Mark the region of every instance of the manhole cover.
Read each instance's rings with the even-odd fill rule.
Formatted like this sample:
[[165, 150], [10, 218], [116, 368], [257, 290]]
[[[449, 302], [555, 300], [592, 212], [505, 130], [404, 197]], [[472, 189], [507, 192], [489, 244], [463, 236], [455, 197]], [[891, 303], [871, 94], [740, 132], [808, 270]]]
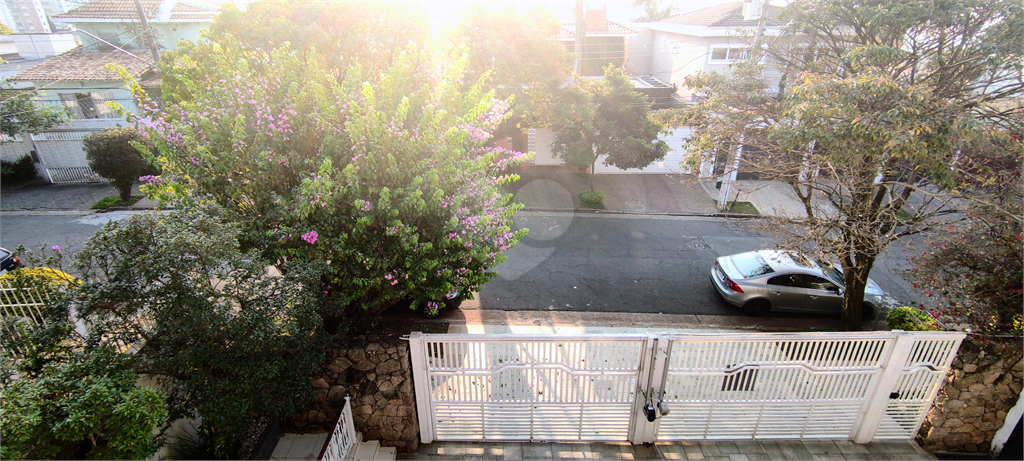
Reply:
[[702, 250], [706, 250], [710, 249], [710, 246], [702, 242], [695, 241], [689, 243], [688, 246], [693, 249]]

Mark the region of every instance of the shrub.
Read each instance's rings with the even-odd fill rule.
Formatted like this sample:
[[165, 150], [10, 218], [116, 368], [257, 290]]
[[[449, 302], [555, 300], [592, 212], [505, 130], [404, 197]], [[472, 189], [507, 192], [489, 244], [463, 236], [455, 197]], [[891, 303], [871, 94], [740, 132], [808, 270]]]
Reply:
[[133, 127], [115, 127], [98, 132], [86, 137], [83, 141], [90, 168], [99, 175], [110, 180], [117, 189], [122, 200], [126, 202], [130, 200], [132, 186], [139, 177], [153, 171], [153, 167], [144, 159], [142, 154], [135, 146], [139, 144], [151, 149], [149, 142]]
[[38, 176], [30, 156], [27, 155], [14, 162], [0, 161], [0, 180], [4, 183], [18, 183], [28, 181]]
[[936, 331], [941, 330], [940, 325], [927, 313], [922, 310], [912, 307], [903, 306], [890, 310], [887, 316], [887, 323], [890, 330], [919, 331]]
[[601, 204], [603, 201], [604, 194], [601, 192], [590, 191], [586, 191], [581, 194], [581, 202], [588, 204]]
[[25, 286], [46, 287], [58, 289], [69, 285], [73, 283], [82, 283], [77, 279], [66, 272], [46, 267], [31, 267], [29, 268], [23, 268], [0, 275], [0, 280], [8, 282], [13, 285]]

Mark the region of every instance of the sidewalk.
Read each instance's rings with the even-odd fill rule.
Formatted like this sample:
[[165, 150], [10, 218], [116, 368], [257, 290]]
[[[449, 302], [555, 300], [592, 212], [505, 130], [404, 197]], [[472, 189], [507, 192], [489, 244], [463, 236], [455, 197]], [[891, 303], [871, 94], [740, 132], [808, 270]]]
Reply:
[[711, 441], [661, 442], [650, 445], [633, 445], [629, 443], [593, 443], [437, 442], [420, 446], [416, 454], [399, 454], [395, 459], [410, 460], [461, 460], [468, 459], [484, 461], [562, 459], [676, 460], [705, 461], [805, 460], [933, 460], [938, 459], [910, 441], [890, 441], [859, 444], [844, 440], [772, 441]]
[[[118, 195], [117, 189], [108, 183], [104, 182], [75, 184], [51, 184], [44, 182], [41, 177], [23, 184], [5, 185], [0, 192], [0, 211], [8, 212], [27, 211], [78, 211], [87, 212], [94, 211], [91, 207], [101, 200], [107, 197]], [[155, 202], [144, 198], [128, 209], [155, 209]], [[137, 184], [132, 191], [132, 195], [142, 195]]]
[[[591, 188], [604, 194], [604, 209], [598, 212], [670, 215], [714, 216], [741, 216], [734, 213], [724, 213], [717, 210], [716, 202], [719, 192], [714, 179], [699, 179], [689, 175], [667, 174], [610, 174], [592, 175], [575, 172], [564, 166], [532, 166], [519, 173], [521, 179], [507, 188], [514, 193], [515, 200], [524, 204], [526, 210], [543, 211], [595, 211], [582, 205], [579, 195]], [[751, 202], [761, 215], [790, 216], [804, 216], [803, 205], [792, 190], [785, 184], [768, 181], [744, 180], [736, 182], [736, 186], [730, 194], [730, 199]]]
[[[713, 179], [700, 180], [688, 175], [654, 174], [613, 174], [591, 175], [574, 172], [563, 166], [533, 166], [520, 172], [521, 179], [507, 187], [517, 201], [525, 204], [525, 209], [535, 211], [569, 211], [692, 216], [722, 216], [747, 217], [734, 213], [721, 213], [715, 205], [719, 193]], [[0, 197], [0, 211], [89, 211], [94, 204], [103, 198], [117, 194], [116, 188], [106, 183], [68, 184], [48, 184], [39, 179], [23, 184], [3, 187]], [[747, 201], [753, 204], [761, 215], [803, 216], [803, 205], [786, 185], [774, 182], [739, 180], [729, 200]], [[579, 195], [590, 189], [592, 180], [594, 190], [604, 193], [604, 210], [595, 210], [582, 206]], [[128, 209], [139, 210], [156, 208], [155, 201], [144, 198]], [[132, 194], [141, 194], [136, 184]]]

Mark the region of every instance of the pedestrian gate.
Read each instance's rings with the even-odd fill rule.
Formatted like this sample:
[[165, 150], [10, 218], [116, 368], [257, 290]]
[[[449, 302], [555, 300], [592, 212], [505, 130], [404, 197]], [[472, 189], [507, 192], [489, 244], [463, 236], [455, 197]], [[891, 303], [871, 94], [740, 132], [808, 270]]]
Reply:
[[687, 440], [849, 439], [861, 443], [879, 439], [910, 439], [916, 434], [946, 374], [964, 335], [954, 332], [765, 333], [622, 335], [478, 335], [416, 334], [409, 338], [422, 442], [443, 441], [629, 441], [634, 443]]

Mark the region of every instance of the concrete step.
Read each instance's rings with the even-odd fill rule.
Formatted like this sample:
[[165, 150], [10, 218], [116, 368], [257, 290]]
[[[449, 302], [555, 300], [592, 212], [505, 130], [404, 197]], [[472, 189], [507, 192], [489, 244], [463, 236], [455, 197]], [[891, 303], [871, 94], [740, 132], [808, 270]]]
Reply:
[[395, 447], [380, 447], [377, 451], [376, 455], [372, 460], [387, 461], [392, 461], [396, 460], [397, 450]]
[[371, 461], [376, 459], [378, 449], [380, 448], [379, 441], [371, 441], [367, 442], [360, 442], [355, 448], [353, 459], [357, 461]]

